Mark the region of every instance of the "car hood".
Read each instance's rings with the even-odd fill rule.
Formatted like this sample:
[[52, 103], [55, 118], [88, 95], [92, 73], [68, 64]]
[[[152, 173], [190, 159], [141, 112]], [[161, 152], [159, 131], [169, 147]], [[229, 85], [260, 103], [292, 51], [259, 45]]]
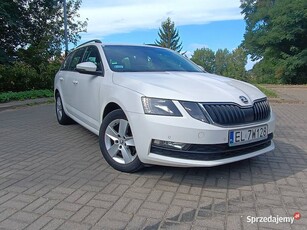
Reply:
[[[251, 105], [255, 99], [258, 99], [266, 97], [262, 92], [252, 85], [244, 82], [207, 73], [183, 72], [142, 72], [138, 73], [132, 72], [113, 73], [113, 81], [114, 83], [123, 87], [128, 88], [145, 96], [150, 97], [187, 101], [202, 102], [234, 102], [241, 105]], [[243, 103], [240, 98], [240, 96], [244, 96], [248, 99], [248, 103]]]

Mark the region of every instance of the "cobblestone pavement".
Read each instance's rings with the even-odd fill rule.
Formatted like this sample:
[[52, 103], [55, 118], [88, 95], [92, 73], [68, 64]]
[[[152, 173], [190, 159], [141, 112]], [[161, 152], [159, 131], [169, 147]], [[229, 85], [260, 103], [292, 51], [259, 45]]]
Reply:
[[[248, 160], [213, 168], [176, 168], [153, 166], [133, 174], [120, 173], [107, 165], [100, 152], [97, 137], [79, 125], [61, 126], [57, 124], [52, 105], [42, 105], [1, 112], [0, 117], [0, 229], [143, 229], [298, 229], [307, 229], [307, 103], [275, 103], [273, 107], [278, 120], [275, 138], [276, 151]], [[295, 212], [300, 212], [302, 218], [292, 223], [248, 223], [248, 217], [278, 217], [293, 217]], [[307, 98], [307, 90], [299, 96]]]

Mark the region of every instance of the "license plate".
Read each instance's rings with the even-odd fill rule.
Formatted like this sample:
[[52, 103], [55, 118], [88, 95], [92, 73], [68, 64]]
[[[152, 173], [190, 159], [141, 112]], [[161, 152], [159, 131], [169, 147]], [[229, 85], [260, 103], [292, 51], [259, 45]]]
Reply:
[[262, 140], [267, 139], [268, 135], [268, 126], [266, 125], [262, 125], [264, 126], [259, 126], [245, 129], [241, 129], [233, 130], [229, 131], [229, 146], [232, 146], [241, 145], [258, 141]]

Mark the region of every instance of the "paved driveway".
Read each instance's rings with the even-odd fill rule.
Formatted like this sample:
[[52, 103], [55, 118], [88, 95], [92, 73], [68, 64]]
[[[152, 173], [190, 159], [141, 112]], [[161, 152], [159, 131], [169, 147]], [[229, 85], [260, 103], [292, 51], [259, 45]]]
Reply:
[[[100, 152], [96, 136], [78, 125], [62, 126], [57, 124], [52, 105], [34, 106], [0, 113], [0, 229], [121, 229], [299, 229], [307, 229], [307, 103], [279, 103], [273, 104], [278, 120], [275, 138], [276, 148], [274, 152], [241, 162], [213, 168], [186, 168], [151, 167], [134, 174], [129, 174], [117, 172], [107, 165]], [[292, 224], [286, 223], [250, 223], [252, 217], [292, 217], [296, 211], [302, 216]], [[307, 89], [299, 96], [307, 99]], [[267, 220], [258, 218], [258, 222]]]

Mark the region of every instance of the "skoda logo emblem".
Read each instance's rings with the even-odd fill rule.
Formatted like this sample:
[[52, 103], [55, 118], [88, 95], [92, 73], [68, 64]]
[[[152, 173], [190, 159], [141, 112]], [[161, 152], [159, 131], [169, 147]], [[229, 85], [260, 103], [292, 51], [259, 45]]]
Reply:
[[239, 97], [243, 103], [247, 104], [248, 103], [248, 99], [244, 96], [241, 96]]

